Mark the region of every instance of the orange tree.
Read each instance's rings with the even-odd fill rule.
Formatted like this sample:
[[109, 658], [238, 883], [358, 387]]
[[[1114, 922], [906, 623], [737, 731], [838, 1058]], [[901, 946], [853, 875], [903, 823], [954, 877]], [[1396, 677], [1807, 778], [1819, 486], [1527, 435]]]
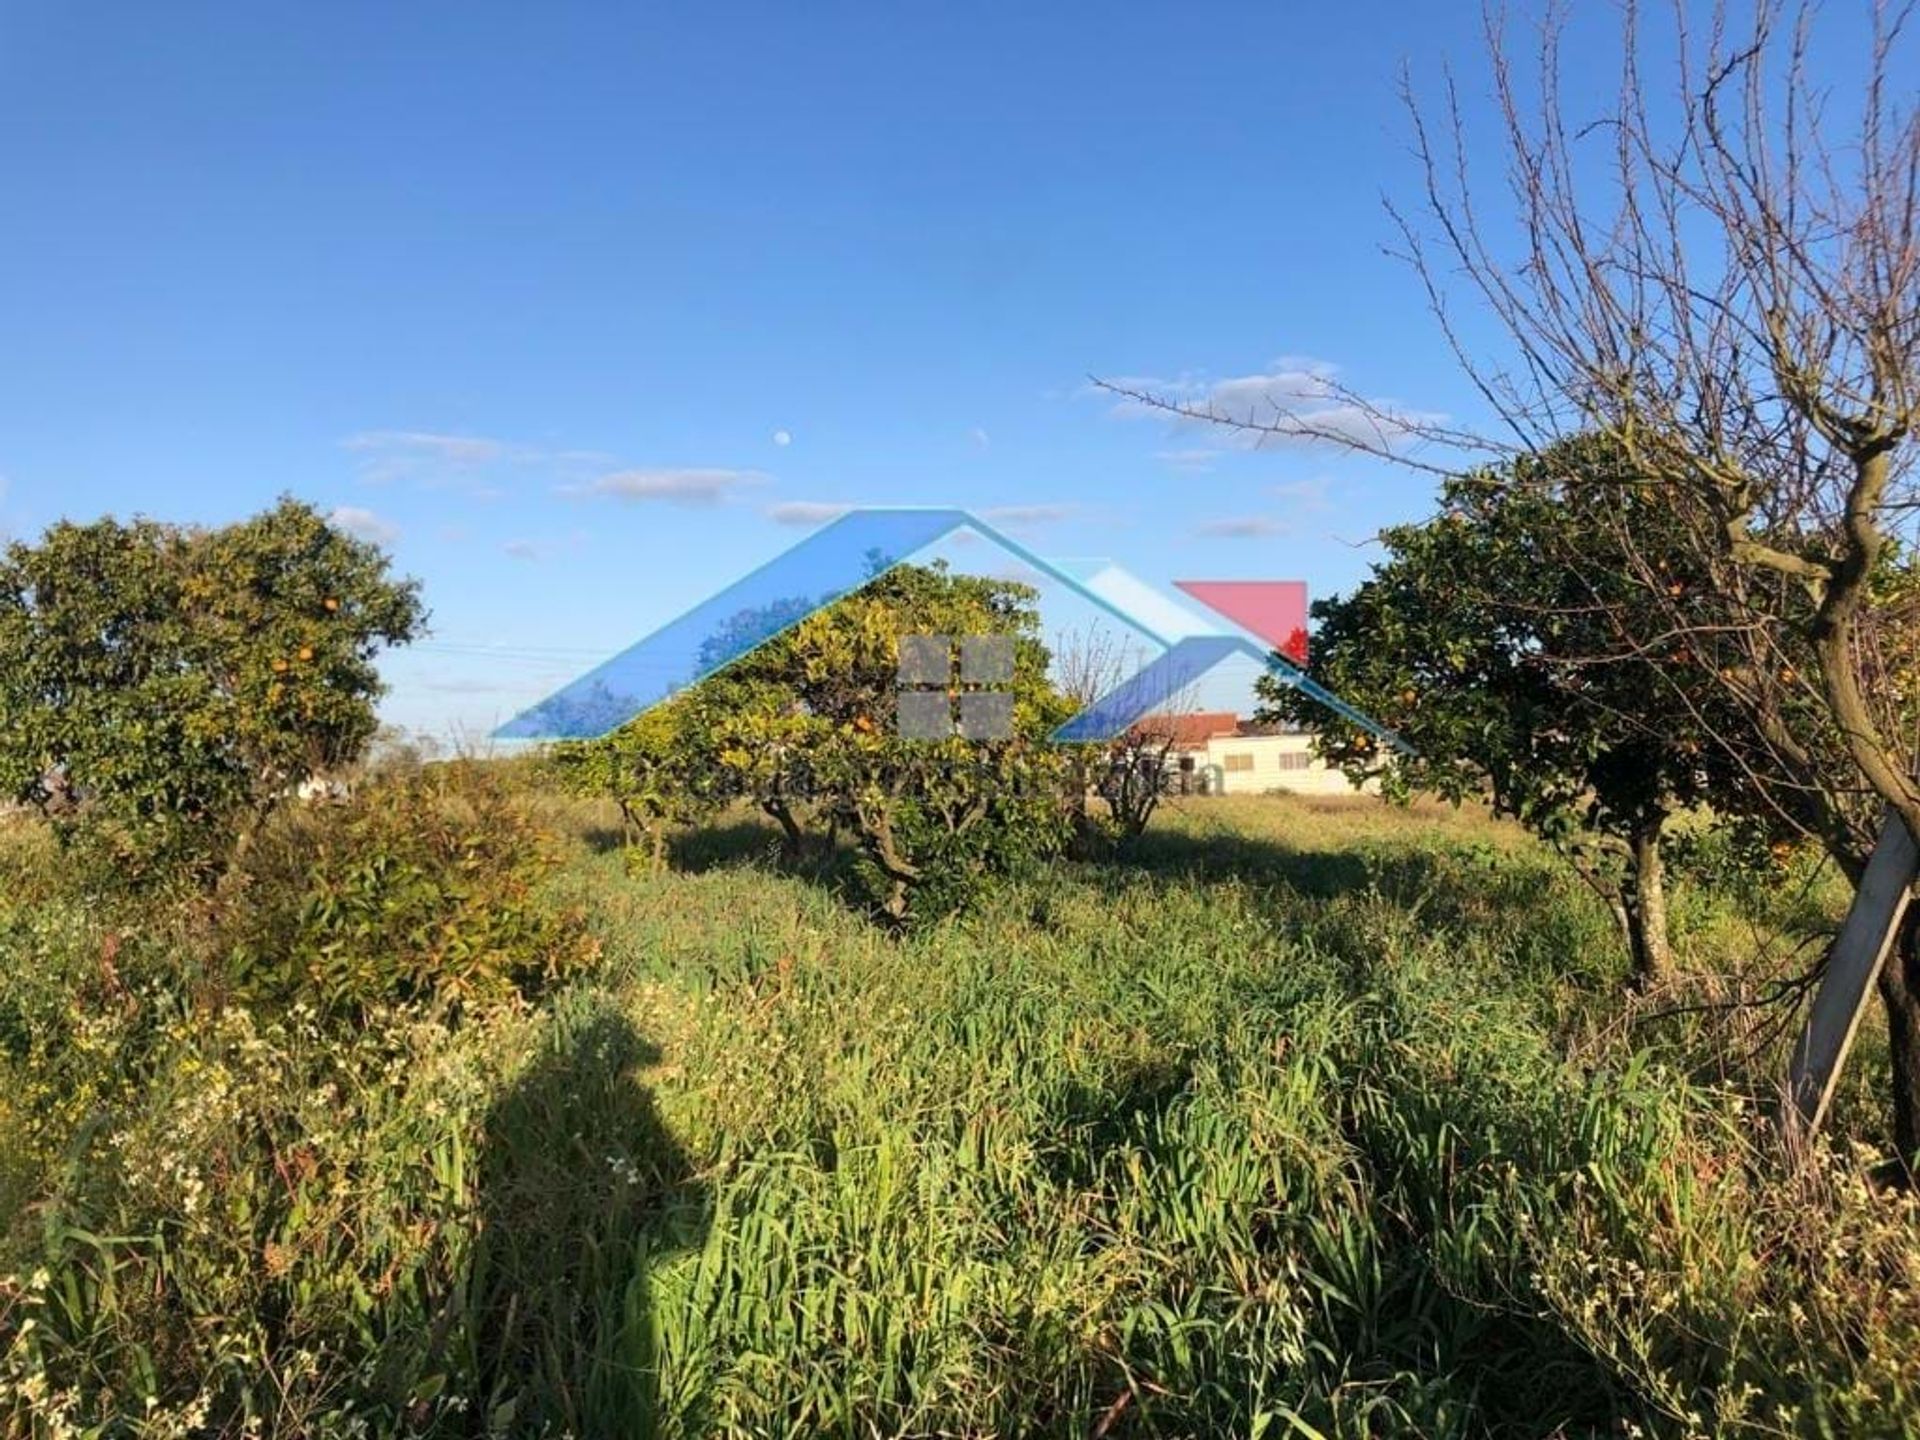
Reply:
[[1391, 528], [1380, 536], [1389, 556], [1353, 594], [1316, 604], [1312, 676], [1391, 727], [1411, 748], [1401, 753], [1266, 676], [1260, 681], [1266, 715], [1319, 725], [1321, 752], [1356, 778], [1378, 778], [1390, 793], [1427, 792], [1453, 800], [1482, 795], [1563, 852], [1608, 901], [1623, 929], [1640, 984], [1658, 981], [1670, 971], [1662, 840], [1671, 816], [1708, 800], [1726, 815], [1760, 820], [1769, 812], [1741, 787], [1728, 742], [1740, 729], [1730, 707], [1717, 703], [1712, 664], [1699, 635], [1652, 646], [1635, 643], [1645, 609], [1683, 595], [1697, 583], [1682, 545], [1657, 555], [1653, 517], [1635, 517], [1636, 555], [1598, 563], [1633, 492], [1596, 484], [1621, 462], [1618, 448], [1591, 436], [1546, 453], [1452, 479], [1443, 488], [1441, 514], [1425, 524]]
[[[858, 895], [885, 923], [901, 925], [954, 912], [986, 885], [1059, 851], [1072, 833], [1072, 780], [1065, 750], [1046, 738], [1074, 707], [1050, 682], [1033, 589], [1013, 582], [956, 574], [939, 565], [893, 567], [821, 610], [797, 601], [734, 619], [723, 633], [774, 637], [601, 741], [565, 747], [557, 754], [583, 781], [619, 798], [650, 792], [681, 821], [706, 804], [745, 800], [779, 823], [790, 855], [810, 838], [830, 845], [838, 833], [852, 837]], [[903, 739], [896, 724], [900, 640], [911, 635], [1004, 636], [1013, 644], [1012, 729], [1002, 738]]]
[[411, 640], [425, 621], [415, 582], [395, 579], [378, 547], [341, 532], [303, 502], [285, 499], [261, 515], [218, 529], [187, 528], [144, 519], [55, 524], [36, 544], [15, 542], [0, 560], [0, 793], [48, 811], [64, 841], [107, 863], [113, 876], [135, 883], [209, 879], [223, 868], [237, 838], [302, 777], [353, 759], [378, 727], [374, 705], [383, 688], [373, 661], [381, 648]]
[[[828, 813], [855, 838], [862, 893], [880, 916], [894, 925], [935, 918], [964, 906], [980, 888], [1058, 852], [1072, 835], [1071, 776], [1064, 749], [1047, 738], [1073, 707], [1048, 679], [1049, 653], [1040, 640], [1035, 590], [1015, 582], [956, 574], [937, 565], [896, 567], [806, 620], [744, 662], [745, 677], [786, 693], [817, 728], [804, 754], [805, 784], [818, 794]], [[895, 722], [900, 639], [907, 635], [1006, 636], [1014, 651], [1011, 731], [1002, 738], [903, 739]], [[954, 677], [953, 693], [971, 687]]]

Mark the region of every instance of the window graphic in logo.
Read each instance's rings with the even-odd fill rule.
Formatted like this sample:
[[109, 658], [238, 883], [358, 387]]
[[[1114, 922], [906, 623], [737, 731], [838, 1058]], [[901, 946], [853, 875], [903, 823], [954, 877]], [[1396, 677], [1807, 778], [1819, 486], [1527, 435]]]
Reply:
[[[943, 740], [958, 735], [971, 741], [1006, 740], [1013, 738], [1014, 642], [1010, 636], [970, 635], [957, 638], [941, 635], [907, 635], [900, 637], [897, 677], [896, 730], [902, 740]], [[956, 647], [959, 657], [957, 669], [953, 661]]]
[[[1056, 741], [1097, 743], [1114, 739], [1230, 658], [1249, 657], [1275, 678], [1401, 749], [1399, 738], [1305, 674], [1306, 586], [1294, 581], [1178, 581], [1176, 586], [1199, 611], [1172, 599], [1107, 560], [1046, 560], [966, 511], [952, 508], [873, 507], [853, 509], [504, 724], [494, 734], [501, 739], [582, 739], [604, 735], [705, 678], [947, 536], [966, 530], [1128, 628], [1159, 655], [1052, 732]], [[1010, 636], [902, 636], [896, 685], [896, 732], [901, 738], [1004, 740], [1012, 736], [1014, 647]]]

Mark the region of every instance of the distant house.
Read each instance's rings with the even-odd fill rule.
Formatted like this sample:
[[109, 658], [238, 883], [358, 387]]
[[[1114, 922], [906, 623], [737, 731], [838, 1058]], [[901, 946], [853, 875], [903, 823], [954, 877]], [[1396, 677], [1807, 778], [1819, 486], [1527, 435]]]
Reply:
[[1232, 712], [1201, 712], [1186, 714], [1145, 716], [1134, 728], [1137, 735], [1147, 738], [1165, 737], [1170, 742], [1165, 763], [1168, 790], [1186, 794], [1242, 794], [1280, 791], [1305, 794], [1351, 794], [1356, 789], [1339, 770], [1329, 767], [1311, 753], [1312, 734], [1298, 728], [1243, 720]]

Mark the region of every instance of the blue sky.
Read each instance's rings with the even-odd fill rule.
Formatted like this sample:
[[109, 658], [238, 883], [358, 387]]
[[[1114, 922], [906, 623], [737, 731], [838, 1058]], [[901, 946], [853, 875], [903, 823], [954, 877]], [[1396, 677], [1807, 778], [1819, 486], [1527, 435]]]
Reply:
[[73, 5], [0, 3], [0, 523], [13, 535], [108, 511], [217, 523], [294, 492], [391, 545], [398, 567], [424, 581], [435, 634], [389, 666], [391, 719], [479, 732], [776, 552], [836, 503], [952, 504], [983, 511], [1043, 554], [1111, 556], [1146, 578], [1304, 578], [1322, 595], [1363, 574], [1373, 530], [1431, 507], [1430, 479], [1318, 447], [1247, 452], [1224, 435], [1124, 413], [1086, 377], [1143, 377], [1184, 395], [1258, 396], [1267, 377], [1334, 366], [1344, 383], [1420, 410], [1468, 416], [1474, 405], [1391, 241], [1383, 197], [1415, 198], [1399, 67], [1433, 83], [1444, 60], [1478, 74], [1478, 7], [1427, 4], [1051, 5]]

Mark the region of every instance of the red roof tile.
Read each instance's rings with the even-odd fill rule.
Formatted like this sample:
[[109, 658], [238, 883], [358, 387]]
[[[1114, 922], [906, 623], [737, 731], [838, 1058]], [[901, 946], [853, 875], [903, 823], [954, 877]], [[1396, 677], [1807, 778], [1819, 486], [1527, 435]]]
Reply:
[[1235, 734], [1240, 721], [1234, 712], [1197, 712], [1176, 715], [1165, 714], [1145, 716], [1130, 729], [1137, 735], [1157, 738], [1171, 736], [1176, 748], [1200, 747], [1211, 737]]

